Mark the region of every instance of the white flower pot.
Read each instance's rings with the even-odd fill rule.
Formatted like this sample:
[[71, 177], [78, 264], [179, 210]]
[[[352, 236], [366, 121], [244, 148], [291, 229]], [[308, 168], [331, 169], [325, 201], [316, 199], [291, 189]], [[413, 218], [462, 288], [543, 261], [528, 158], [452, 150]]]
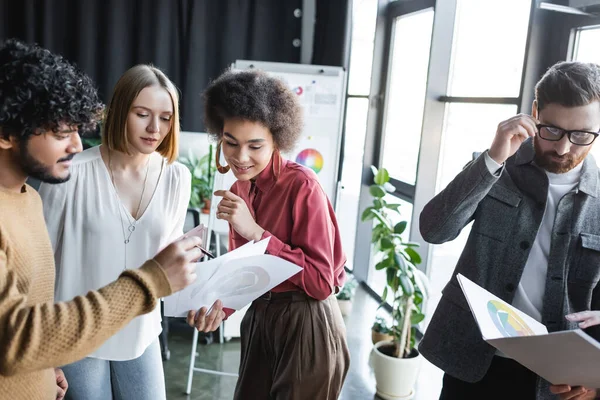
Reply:
[[350, 315], [352, 308], [352, 301], [350, 300], [343, 300], [337, 299], [337, 300], [342, 316], [346, 316]]
[[412, 399], [414, 396], [414, 388], [418, 375], [422, 361], [422, 357], [420, 353], [415, 357], [409, 358], [399, 358], [388, 356], [379, 351], [379, 347], [391, 344], [391, 341], [382, 341], [374, 345], [371, 357], [371, 364], [374, 370], [377, 388], [376, 386], [377, 395], [385, 400], [399, 400]]

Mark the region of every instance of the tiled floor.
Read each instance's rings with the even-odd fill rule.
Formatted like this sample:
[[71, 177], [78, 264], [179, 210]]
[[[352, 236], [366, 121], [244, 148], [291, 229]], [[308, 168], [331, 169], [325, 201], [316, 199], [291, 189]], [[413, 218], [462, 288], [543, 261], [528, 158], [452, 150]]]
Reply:
[[[187, 380], [191, 346], [192, 331], [181, 324], [171, 324], [172, 328], [169, 337], [169, 346], [171, 353], [171, 359], [164, 363], [168, 400], [232, 400], [236, 381], [235, 377], [217, 376], [196, 372], [193, 380], [192, 393], [188, 396], [184, 394]], [[371, 334], [370, 327], [375, 316], [378, 304], [365, 292], [359, 288], [357, 291], [351, 315], [345, 318], [347, 328], [348, 342], [351, 354], [351, 367], [342, 392], [340, 400], [366, 400], [379, 399], [375, 394], [375, 380], [368, 361], [371, 349]], [[198, 345], [198, 354], [196, 367], [236, 373], [239, 365], [240, 347], [238, 339], [222, 344]], [[438, 398], [441, 384], [441, 371], [424, 360], [417, 384], [415, 400], [434, 400]]]

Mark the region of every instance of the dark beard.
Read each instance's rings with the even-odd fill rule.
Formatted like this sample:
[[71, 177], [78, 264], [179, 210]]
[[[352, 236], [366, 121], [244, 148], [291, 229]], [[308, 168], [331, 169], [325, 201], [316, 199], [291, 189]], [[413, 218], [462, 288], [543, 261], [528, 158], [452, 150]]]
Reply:
[[[588, 151], [577, 158], [570, 154], [566, 154], [562, 157], [552, 151], [543, 152], [538, 146], [538, 140], [543, 140], [536, 137], [534, 141], [535, 155], [535, 163], [540, 167], [551, 173], [559, 174], [568, 172], [574, 168], [582, 162], [590, 151], [591, 147], [590, 145]], [[565, 161], [561, 163], [552, 160], [552, 156], [560, 157]]]
[[[54, 184], [64, 183], [70, 179], [70, 174], [63, 178], [55, 176], [51, 174], [51, 168], [38, 161], [28, 150], [28, 140], [23, 140], [20, 144], [20, 154], [17, 160], [23, 171], [30, 177], [45, 183]], [[58, 161], [66, 161], [73, 158], [75, 154], [73, 154]]]

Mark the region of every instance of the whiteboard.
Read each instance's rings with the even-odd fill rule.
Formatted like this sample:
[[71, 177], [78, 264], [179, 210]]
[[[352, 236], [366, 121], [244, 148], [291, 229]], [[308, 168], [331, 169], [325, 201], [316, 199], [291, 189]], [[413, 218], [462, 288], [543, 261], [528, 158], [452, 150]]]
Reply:
[[282, 154], [284, 158], [291, 160], [310, 168], [315, 171], [324, 190], [331, 202], [335, 206], [338, 184], [338, 173], [340, 157], [346, 87], [345, 70], [341, 67], [322, 66], [314, 65], [266, 62], [242, 60], [237, 60], [232, 66], [234, 70], [259, 69], [284, 81], [297, 95], [304, 112], [304, 127], [296, 148], [290, 152]]

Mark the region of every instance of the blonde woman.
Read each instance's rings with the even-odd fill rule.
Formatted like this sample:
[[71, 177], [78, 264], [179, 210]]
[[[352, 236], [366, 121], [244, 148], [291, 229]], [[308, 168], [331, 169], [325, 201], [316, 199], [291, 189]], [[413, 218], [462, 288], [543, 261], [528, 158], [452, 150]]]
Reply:
[[[114, 280], [123, 270], [137, 266], [182, 234], [191, 188], [190, 172], [176, 160], [178, 154], [179, 126], [178, 95], [175, 87], [162, 71], [149, 65], [138, 65], [125, 72], [116, 85], [105, 119], [101, 146], [88, 149], [73, 159], [71, 180], [65, 185], [42, 185], [40, 191], [44, 204], [44, 213], [54, 248], [57, 272], [56, 281], [56, 301], [62, 301], [101, 287]], [[159, 307], [152, 312], [135, 319], [87, 358], [63, 368], [69, 384], [67, 399], [103, 400], [108, 399], [165, 400], [165, 387], [158, 337], [161, 331]], [[203, 325], [205, 330], [215, 330], [224, 315], [218, 306], [216, 313], [211, 313]]]

